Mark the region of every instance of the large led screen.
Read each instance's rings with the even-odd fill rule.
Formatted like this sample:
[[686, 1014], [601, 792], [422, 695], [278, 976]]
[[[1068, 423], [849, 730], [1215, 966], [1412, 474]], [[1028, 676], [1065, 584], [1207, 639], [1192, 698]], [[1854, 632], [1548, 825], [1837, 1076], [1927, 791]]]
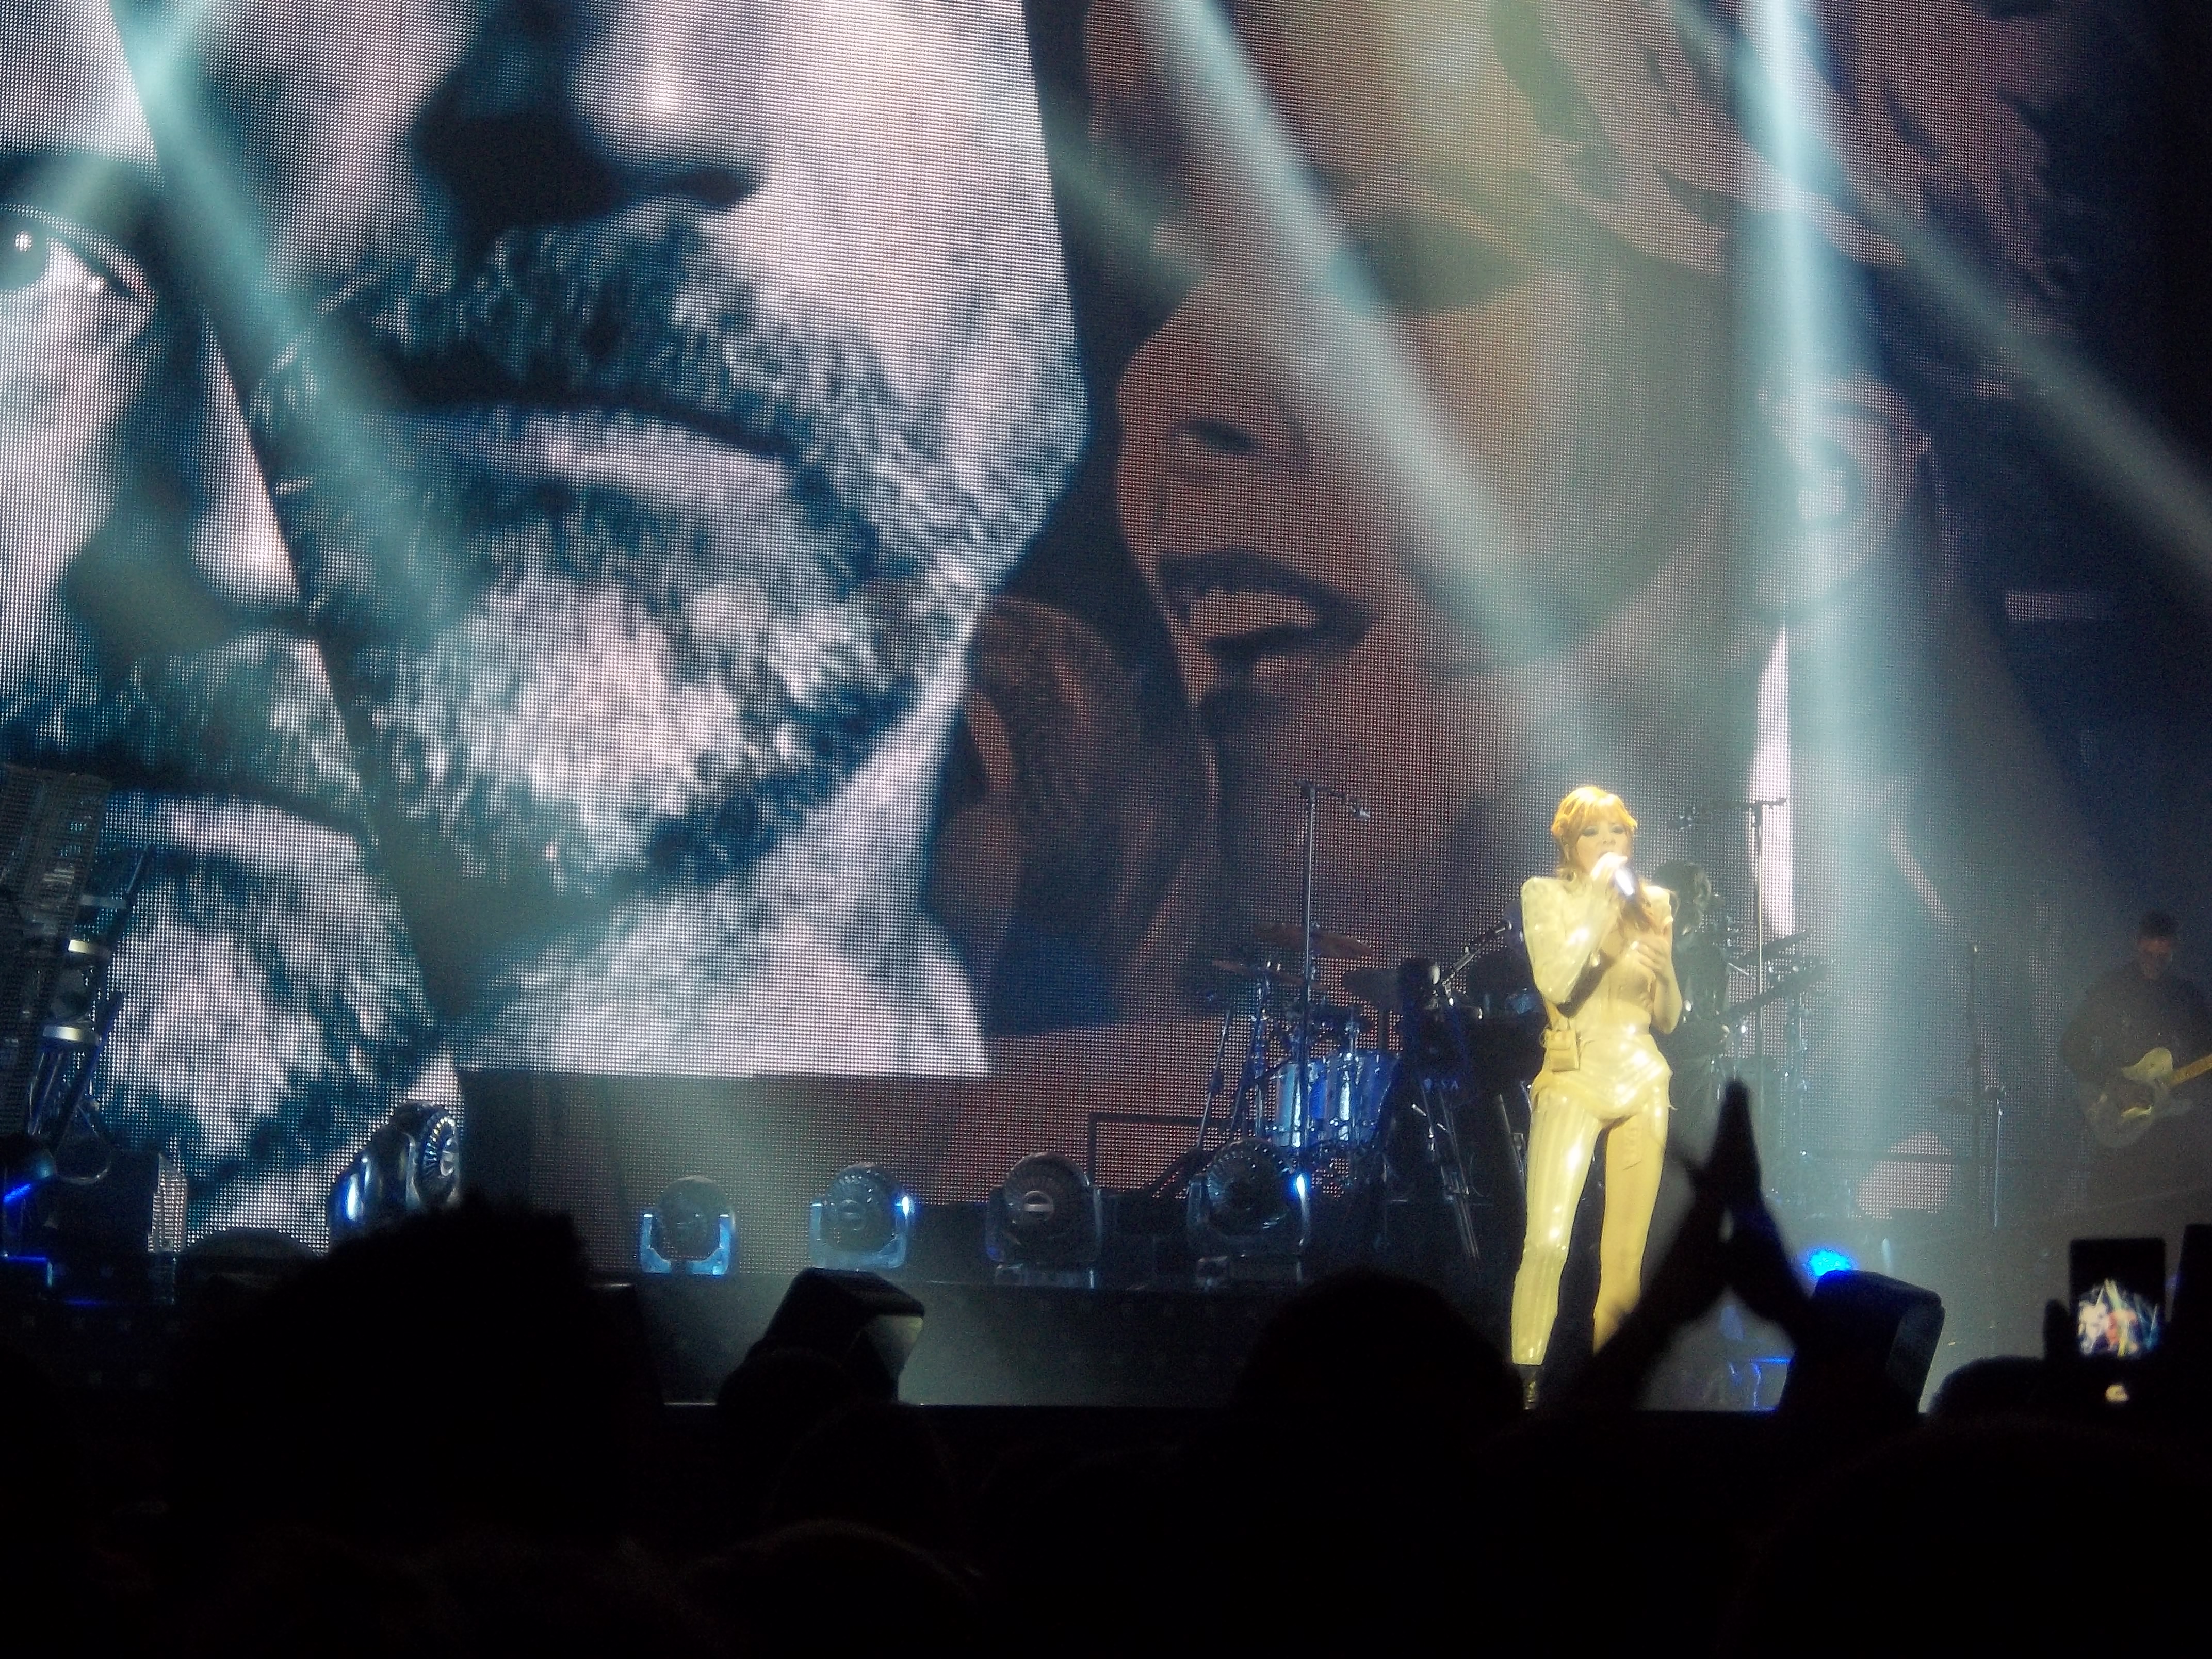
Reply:
[[[2055, 1100], [2054, 1029], [2135, 890], [2074, 853], [2071, 795], [2007, 665], [2016, 632], [2107, 619], [2067, 562], [2103, 509], [2057, 479], [2030, 349], [2074, 350], [2142, 276], [2124, 9], [1942, 0], [735, 0], [722, 5], [464, 0], [5, 0], [0, 10], [0, 746], [9, 762], [108, 779], [107, 851], [149, 855], [113, 969], [121, 998], [93, 1101], [118, 1140], [166, 1151], [191, 1182], [191, 1229], [275, 1224], [317, 1240], [329, 1183], [398, 1103], [450, 1099], [470, 1071], [879, 1080], [748, 1094], [823, 1126], [778, 1166], [794, 1214], [843, 1156], [902, 1157], [928, 1198], [975, 1198], [1021, 1153], [1057, 1148], [1132, 1186], [1158, 1173], [1203, 1096], [1224, 1014], [1304, 918], [1307, 817], [1326, 998], [1374, 1013], [1377, 967], [1473, 957], [1466, 996], [1511, 998], [1519, 884], [1552, 869], [1551, 810], [1577, 783], [1617, 789], [1639, 818], [1638, 866], [1697, 865], [1734, 925], [1723, 1000], [1765, 949], [1811, 976], [1729, 1039], [1770, 1091], [1761, 1127], [1807, 1206], [1834, 1215], [1974, 1205], [1979, 1130], [1943, 1097]], [[2063, 1103], [2014, 1130], [2039, 1201], [2062, 1202], [2074, 1132]]]

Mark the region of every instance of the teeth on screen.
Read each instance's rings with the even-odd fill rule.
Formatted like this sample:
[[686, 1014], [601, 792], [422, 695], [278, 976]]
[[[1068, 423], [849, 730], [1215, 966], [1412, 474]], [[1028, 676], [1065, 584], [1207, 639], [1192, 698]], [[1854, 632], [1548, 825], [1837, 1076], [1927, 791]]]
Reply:
[[1316, 627], [1321, 619], [1312, 605], [1287, 594], [1246, 590], [1216, 590], [1201, 596], [1189, 606], [1189, 625], [1194, 632], [1206, 639], [1230, 637], [1274, 629]]

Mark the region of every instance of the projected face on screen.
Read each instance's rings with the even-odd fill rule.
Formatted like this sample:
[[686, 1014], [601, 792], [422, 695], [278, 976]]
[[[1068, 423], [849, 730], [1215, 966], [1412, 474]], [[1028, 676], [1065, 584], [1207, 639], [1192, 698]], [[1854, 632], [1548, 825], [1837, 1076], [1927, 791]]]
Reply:
[[[1642, 199], [1650, 158], [1613, 159], [1626, 222], [1607, 223], [1528, 170], [1525, 131], [1480, 112], [1481, 96], [1528, 105], [1533, 73], [1474, 17], [1444, 17], [1466, 82], [1427, 88], [1377, 21], [1294, 3], [1236, 7], [1237, 37], [1342, 242], [1322, 290], [1284, 291], [1283, 253], [1255, 225], [1267, 212], [1191, 143], [1163, 242], [1200, 269], [1198, 286], [1133, 360], [1120, 391], [1126, 434], [1119, 487], [1124, 529], [1174, 634], [1187, 687], [1217, 758], [1226, 886], [1261, 921], [1295, 913], [1299, 778], [1340, 783], [1376, 808], [1372, 825], [1333, 835], [1320, 890], [1328, 915], [1401, 945], [1435, 946], [1486, 918], [1463, 913], [1470, 865], [1504, 852], [1489, 814], [1527, 770], [1646, 776], [1660, 747], [1683, 748], [1684, 706], [1719, 664], [1724, 606], [1715, 534], [1729, 471], [1726, 299], [1714, 273], [1639, 246], [1638, 230], [1663, 243], [1680, 206]], [[1457, 471], [1468, 483], [1442, 522], [1415, 511], [1401, 481], [1425, 465]], [[1093, 64], [1104, 63], [1110, 121], [1128, 18], [1112, 6], [1093, 13]], [[1332, 361], [1326, 337], [1378, 316], [1396, 360]]]
[[1081, 433], [1068, 315], [1024, 42], [1013, 8], [782, 3], [714, 10], [651, 3], [580, 8], [286, 3], [217, 8], [201, 49], [210, 111], [191, 134], [234, 170], [267, 234], [237, 248], [313, 326], [252, 380], [246, 415], [356, 750], [380, 848], [465, 1061], [680, 1069], [964, 1067], [981, 1060], [957, 967], [915, 909], [922, 823], [973, 621], [1059, 489]]
[[[1064, 287], [1024, 46], [1012, 8], [766, 6], [706, 21], [653, 6], [550, 18], [428, 8], [221, 8], [161, 85], [187, 89], [152, 139], [106, 7], [60, 0], [15, 9], [0, 64], [0, 359], [9, 455], [0, 754], [114, 779], [107, 845], [156, 855], [115, 971], [125, 994], [97, 1092], [110, 1124], [134, 1143], [174, 1144], [195, 1185], [195, 1225], [272, 1218], [307, 1230], [329, 1177], [403, 1093], [451, 1087], [447, 1058], [587, 1071], [964, 1071], [983, 1058], [965, 981], [915, 901], [929, 799], [972, 623], [1060, 489], [1083, 429]], [[219, 255], [197, 264], [157, 233], [161, 192], [198, 166], [219, 187], [175, 206], [223, 229]]]
[[153, 154], [105, 7], [60, 0], [12, 9], [0, 33], [0, 439], [9, 481], [0, 497], [0, 757], [111, 779], [106, 884], [142, 850], [150, 860], [113, 971], [122, 996], [94, 1092], [107, 1127], [126, 1144], [168, 1151], [191, 1182], [193, 1224], [203, 1229], [242, 1219], [310, 1230], [331, 1176], [398, 1095], [434, 1083], [437, 1038], [391, 896], [365, 866], [358, 839], [359, 789], [316, 651], [291, 624], [292, 576], [234, 404], [196, 319], [165, 289], [148, 210], [157, 184]]

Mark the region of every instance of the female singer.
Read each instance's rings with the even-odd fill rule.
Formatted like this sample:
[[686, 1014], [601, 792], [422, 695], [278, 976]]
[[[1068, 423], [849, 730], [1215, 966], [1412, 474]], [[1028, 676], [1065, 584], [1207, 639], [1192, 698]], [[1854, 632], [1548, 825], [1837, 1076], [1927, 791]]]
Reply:
[[1668, 1128], [1669, 1069], [1650, 1032], [1672, 1030], [1683, 1008], [1672, 959], [1672, 895], [1640, 880], [1628, 866], [1637, 822], [1617, 795], [1585, 785], [1562, 799], [1551, 828], [1561, 857], [1556, 875], [1528, 880], [1522, 893], [1523, 927], [1535, 983], [1546, 1003], [1545, 1061], [1535, 1082], [1528, 1158], [1528, 1224], [1511, 1309], [1512, 1358], [1532, 1390], [1556, 1318], [1559, 1286], [1576, 1211], [1600, 1132], [1610, 1126], [1595, 1341], [1602, 1346], [1639, 1297], [1642, 1261], [1659, 1185]]

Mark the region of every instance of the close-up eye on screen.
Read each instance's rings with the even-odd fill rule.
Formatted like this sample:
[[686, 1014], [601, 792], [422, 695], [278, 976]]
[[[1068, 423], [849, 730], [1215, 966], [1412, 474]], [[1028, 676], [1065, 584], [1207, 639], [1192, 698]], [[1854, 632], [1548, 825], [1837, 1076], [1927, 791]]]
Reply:
[[[2191, 836], [2201, 814], [2204, 386], [2165, 103], [2186, 80], [2155, 3], [1316, 4], [1297, 0], [775, 0], [732, 7], [489, 0], [8, 0], [0, 19], [0, 1102], [7, 1194], [0, 1250], [58, 1297], [125, 1258], [163, 1296], [241, 1250], [308, 1256], [487, 1200], [562, 1214], [599, 1279], [872, 1273], [908, 1287], [1273, 1299], [1355, 1268], [1432, 1288], [1540, 1395], [1605, 1351], [1729, 1170], [1816, 1304], [1925, 1287], [1955, 1340], [1887, 1373], [1909, 1392], [2035, 1338], [2056, 1240], [2171, 1232], [2212, 1174], [2212, 1023], [2192, 963], [2212, 909]], [[1672, 1346], [1640, 1398], [1683, 1410], [1773, 1406], [1790, 1345], [1730, 1300]], [[918, 1398], [1118, 1401], [1106, 1366], [1048, 1385], [987, 1341], [918, 1347]], [[2137, 1319], [2142, 1289], [2118, 1270], [2068, 1287], [2084, 1334]]]

